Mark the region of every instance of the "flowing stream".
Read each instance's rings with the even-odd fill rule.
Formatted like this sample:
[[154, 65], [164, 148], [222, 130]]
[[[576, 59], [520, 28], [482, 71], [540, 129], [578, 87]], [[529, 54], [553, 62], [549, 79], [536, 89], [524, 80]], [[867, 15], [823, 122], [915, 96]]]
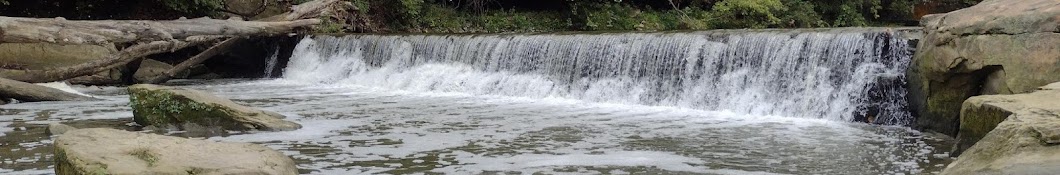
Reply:
[[[237, 132], [171, 131], [164, 134], [224, 141], [260, 143], [294, 157], [301, 171], [307, 174], [519, 174], [926, 174], [938, 171], [952, 159], [945, 155], [951, 140], [905, 127], [912, 119], [906, 110], [903, 74], [911, 56], [909, 39], [894, 28], [849, 29], [722, 31], [659, 33], [444, 35], [364, 35], [308, 37], [300, 42], [279, 79], [248, 80], [178, 81], [170, 85], [202, 90], [248, 105], [289, 115], [288, 119], [302, 124], [304, 129], [284, 132]], [[47, 123], [62, 122], [79, 127], [106, 127], [140, 130], [131, 120], [132, 114], [123, 87], [73, 87], [105, 101], [20, 103], [0, 106], [0, 173], [51, 174], [51, 138], [42, 133]]]

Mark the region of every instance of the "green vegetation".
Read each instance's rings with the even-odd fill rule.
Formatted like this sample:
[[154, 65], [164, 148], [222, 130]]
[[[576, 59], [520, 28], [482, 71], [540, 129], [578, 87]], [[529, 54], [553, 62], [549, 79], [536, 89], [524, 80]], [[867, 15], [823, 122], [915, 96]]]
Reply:
[[158, 156], [149, 149], [147, 148], [137, 148], [139, 149], [135, 149], [129, 153], [131, 155], [148, 163], [148, 167], [152, 167], [156, 164], [158, 160]]
[[211, 15], [215, 13], [220, 9], [223, 8], [221, 0], [157, 0], [159, 1], [171, 10], [182, 12], [188, 14]]
[[[977, 4], [980, 0], [533, 0], [344, 0], [350, 2], [359, 9], [356, 13], [322, 17], [330, 22], [318, 27], [315, 32], [409, 32], [442, 33], [513, 32], [590, 31], [637, 30], [641, 31], [752, 28], [782, 28], [916, 25], [917, 15], [947, 11]], [[196, 17], [207, 16], [222, 17], [223, 0], [158, 0], [136, 1], [110, 0], [57, 0], [21, 1], [0, 0], [0, 15], [9, 16], [54, 17], [61, 16], [70, 19], [174, 19], [178, 17]], [[280, 4], [305, 2], [310, 0], [294, 0]]]
[[[915, 4], [925, 3], [919, 0], [861, 0], [857, 1], [841, 0], [669, 0], [665, 1], [651, 0], [542, 0], [531, 3], [520, 0], [469, 0], [459, 1], [437, 0], [404, 0], [382, 1], [351, 0], [362, 9], [362, 15], [381, 22], [377, 24], [366, 24], [385, 32], [469, 33], [478, 32], [530, 32], [575, 30], [594, 31], [629, 30], [684, 30], [750, 28], [848, 27], [861, 26], [890, 26], [915, 24], [913, 13]], [[980, 0], [934, 0], [947, 4], [964, 7], [974, 4]]]

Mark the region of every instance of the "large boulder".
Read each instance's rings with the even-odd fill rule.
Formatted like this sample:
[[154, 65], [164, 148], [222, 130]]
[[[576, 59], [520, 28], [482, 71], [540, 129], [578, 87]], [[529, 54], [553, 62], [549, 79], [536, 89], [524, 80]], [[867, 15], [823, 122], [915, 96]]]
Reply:
[[61, 175], [100, 174], [255, 174], [297, 174], [297, 170], [293, 160], [281, 153], [263, 146], [246, 143], [223, 143], [211, 141], [131, 132], [112, 129], [96, 128], [72, 130], [58, 137], [55, 141], [55, 173]]
[[953, 153], [958, 155], [973, 145], [995, 128], [998, 124], [1004, 121], [1010, 116], [1016, 114], [1048, 112], [1056, 112], [1060, 115], [1060, 83], [1054, 83], [1040, 88], [1041, 90], [1032, 93], [1008, 95], [988, 95], [971, 97], [964, 103], [961, 112], [959, 132]]
[[239, 105], [229, 100], [211, 95], [201, 91], [172, 87], [144, 84], [129, 86], [130, 103], [133, 109], [135, 123], [147, 126], [179, 126], [189, 122], [205, 126], [218, 126], [231, 130], [259, 130], [276, 131], [295, 130], [301, 128], [299, 124], [283, 120], [284, 116], [276, 113]]
[[962, 103], [969, 97], [979, 95], [1025, 93], [1052, 82], [1060, 81], [1060, 1], [1052, 0], [987, 0], [975, 6], [944, 14], [926, 16], [922, 22], [926, 35], [919, 43], [912, 65], [908, 71], [910, 103], [919, 117], [917, 122], [919, 127], [955, 136], [958, 131], [958, 118]]
[[175, 66], [163, 62], [152, 59], [144, 59], [140, 64], [140, 66], [134, 74], [135, 79], [142, 81], [149, 80], [158, 76], [164, 75], [166, 71], [173, 68]]
[[1044, 87], [1040, 90], [1029, 94], [1005, 95], [993, 95], [972, 97], [965, 103], [961, 118], [961, 126], [958, 143], [958, 147], [972, 145], [941, 173], [946, 174], [962, 175], [969, 174], [1055, 174], [1060, 172], [1060, 83], [1055, 83]]

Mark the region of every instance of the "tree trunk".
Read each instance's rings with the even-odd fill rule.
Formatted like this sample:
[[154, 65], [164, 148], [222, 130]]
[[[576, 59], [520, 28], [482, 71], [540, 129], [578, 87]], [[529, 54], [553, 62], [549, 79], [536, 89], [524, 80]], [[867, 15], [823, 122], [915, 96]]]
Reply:
[[[32, 83], [51, 82], [89, 75], [119, 67], [142, 57], [163, 52], [170, 52], [206, 42], [205, 38], [217, 38], [217, 36], [241, 36], [272, 35], [290, 32], [295, 28], [317, 24], [321, 21], [314, 18], [354, 7], [350, 3], [338, 0], [317, 0], [294, 6], [291, 12], [263, 20], [279, 22], [253, 22], [230, 20], [217, 20], [204, 18], [163, 21], [123, 20], [85, 21], [66, 20], [61, 18], [51, 19], [0, 17], [0, 42], [44, 42], [66, 44], [85, 44], [120, 43], [138, 41], [155, 41], [148, 43], [134, 45], [124, 49], [118, 54], [105, 59], [72, 66], [39, 70], [8, 70], [0, 69], [0, 77]], [[166, 72], [178, 72], [220, 53], [236, 43], [239, 39], [229, 39], [222, 42], [222, 46], [201, 54], [198, 59], [191, 60]], [[168, 80], [167, 76], [155, 78], [161, 82]]]
[[170, 52], [190, 46], [215, 41], [211, 39], [194, 39], [188, 42], [180, 41], [157, 41], [144, 44], [135, 45], [124, 49], [119, 53], [108, 58], [81, 64], [65, 67], [54, 68], [41, 70], [0, 70], [0, 77], [7, 78], [14, 80], [33, 83], [42, 83], [60, 81], [72, 78], [89, 75], [119, 67], [145, 56], [159, 53]]
[[42, 42], [64, 44], [91, 44], [122, 43], [138, 41], [153, 41], [183, 39], [192, 36], [218, 35], [225, 36], [246, 36], [273, 35], [287, 33], [298, 27], [302, 27], [319, 24], [321, 20], [315, 19], [302, 19], [282, 21], [266, 22], [209, 19], [205, 18], [162, 21], [134, 20], [109, 20], [91, 21], [67, 20], [60, 18], [34, 18], [0, 17], [0, 43], [33, 43]]
[[56, 89], [38, 85], [13, 80], [0, 78], [0, 97], [7, 98], [12, 98], [21, 101], [29, 102], [46, 101], [81, 101], [94, 100], [94, 98], [88, 97], [66, 92]]
[[224, 52], [228, 50], [232, 47], [245, 40], [238, 38], [230, 38], [190, 58], [168, 70], [161, 75], [158, 76], [144, 82], [148, 84], [156, 84], [163, 83], [171, 79], [181, 72], [191, 67], [199, 64], [206, 60]]
[[[264, 21], [289, 20], [309, 18], [315, 18], [322, 15], [326, 15], [355, 7], [347, 2], [336, 0], [318, 0], [301, 4], [294, 7], [292, 12], [278, 15], [262, 19]], [[164, 74], [149, 80], [144, 83], [155, 84], [163, 83], [171, 79], [181, 72], [193, 66], [201, 63], [216, 55], [224, 53], [237, 44], [244, 40], [237, 38], [230, 38], [200, 53], [166, 71]]]

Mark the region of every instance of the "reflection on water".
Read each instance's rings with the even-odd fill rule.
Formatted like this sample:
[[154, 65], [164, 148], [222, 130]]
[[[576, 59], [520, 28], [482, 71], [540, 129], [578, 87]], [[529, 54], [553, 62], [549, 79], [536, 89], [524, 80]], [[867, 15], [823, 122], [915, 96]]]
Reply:
[[[311, 86], [277, 80], [240, 81], [182, 82], [178, 84], [228, 97], [239, 103], [278, 112], [305, 126], [300, 130], [284, 132], [227, 133], [211, 140], [260, 143], [279, 150], [295, 159], [302, 173], [319, 174], [390, 173], [504, 174], [511, 173], [639, 174], [922, 174], [937, 171], [950, 161], [943, 152], [949, 141], [917, 132], [906, 128], [787, 117], [746, 115], [723, 111], [704, 111], [679, 108], [593, 103], [561, 99], [538, 99], [444, 93], [407, 92], [352, 86]], [[0, 173], [52, 173], [51, 138], [42, 131], [48, 123], [63, 122], [78, 127], [104, 127], [138, 130], [131, 122], [131, 114], [123, 88], [79, 88], [107, 101], [26, 103], [0, 106]], [[192, 132], [168, 132], [178, 136], [193, 136]]]

